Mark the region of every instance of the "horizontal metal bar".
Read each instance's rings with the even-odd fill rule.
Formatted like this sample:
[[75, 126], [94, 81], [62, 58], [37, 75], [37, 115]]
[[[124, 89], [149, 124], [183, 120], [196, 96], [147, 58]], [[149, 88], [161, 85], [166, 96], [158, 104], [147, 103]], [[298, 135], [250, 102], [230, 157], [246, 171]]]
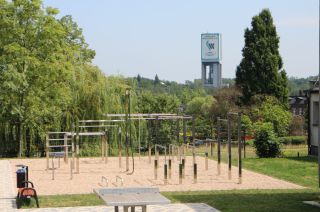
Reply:
[[[131, 114], [128, 116], [133, 117], [131, 116], [139, 117], [143, 117], [148, 116], [146, 117], [150, 116], [148, 117], [155, 116], [173, 116], [178, 114], [164, 113], [152, 113], [150, 114]], [[127, 115], [128, 114], [105, 114], [105, 116], [110, 117], [123, 117]]]
[[53, 146], [48, 146], [49, 148], [62, 147], [71, 147], [71, 145], [51, 145]]
[[126, 120], [80, 120], [79, 123], [94, 123], [109, 122], [123, 122]]
[[[80, 136], [101, 136], [106, 134], [103, 132], [81, 132], [77, 134]], [[67, 133], [67, 136], [72, 136], [72, 133]], [[74, 136], [78, 135], [76, 134], [78, 133], [73, 133]]]
[[85, 125], [83, 126], [79, 126], [79, 128], [95, 128], [110, 127], [120, 127], [117, 125]]
[[52, 139], [46, 139], [49, 141], [62, 141], [67, 140], [69, 139], [59, 138], [55, 139], [51, 138]]
[[[149, 117], [143, 118], [145, 117], [140, 117], [128, 118], [128, 120], [157, 120], [155, 119], [162, 120], [169, 120], [186, 119], [192, 119], [192, 117], [190, 116], [160, 116], [158, 117]], [[124, 122], [127, 120], [125, 119], [114, 119], [112, 120], [81, 120], [78, 122], [83, 123], [93, 123], [110, 122]]]
[[68, 132], [66, 132], [47, 132], [47, 134], [64, 134]]

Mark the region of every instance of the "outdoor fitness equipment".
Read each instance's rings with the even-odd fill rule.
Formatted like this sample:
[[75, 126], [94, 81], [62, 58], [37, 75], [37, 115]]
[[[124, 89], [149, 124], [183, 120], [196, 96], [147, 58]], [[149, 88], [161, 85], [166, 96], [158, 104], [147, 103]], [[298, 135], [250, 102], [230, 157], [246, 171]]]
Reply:
[[221, 152], [221, 134], [220, 136], [221, 130], [221, 122], [227, 122], [228, 138], [228, 177], [229, 181], [232, 178], [231, 173], [232, 162], [231, 159], [231, 116], [237, 116], [238, 122], [237, 126], [237, 130], [238, 138], [237, 137], [238, 143], [238, 177], [240, 185], [242, 182], [242, 168], [241, 149], [242, 149], [241, 142], [241, 113], [237, 113], [229, 112], [227, 118], [228, 119], [220, 119], [218, 116], [217, 123], [217, 129], [218, 127], [217, 134], [217, 140], [218, 144], [217, 153], [218, 158], [217, 163], [218, 175], [220, 175]]
[[156, 181], [157, 179], [157, 174], [159, 159], [159, 153], [158, 148], [162, 148], [164, 150], [165, 156], [164, 173], [164, 180], [165, 184], [167, 183], [168, 175], [167, 158], [166, 160], [167, 152], [167, 148], [164, 146], [157, 144], [155, 144], [155, 152], [154, 169], [154, 176]]

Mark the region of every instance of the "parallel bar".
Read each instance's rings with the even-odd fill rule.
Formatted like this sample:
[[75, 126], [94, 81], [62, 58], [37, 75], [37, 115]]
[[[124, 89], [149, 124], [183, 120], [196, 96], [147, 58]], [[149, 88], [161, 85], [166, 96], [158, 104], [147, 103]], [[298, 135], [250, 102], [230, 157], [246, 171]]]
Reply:
[[242, 147], [241, 146], [241, 115], [239, 112], [238, 117], [238, 167], [239, 171], [238, 169], [239, 184], [243, 183], [242, 182], [242, 161], [241, 156], [242, 158], [241, 151]]
[[96, 128], [111, 127], [120, 127], [117, 125], [82, 125], [84, 126], [79, 126], [79, 128]]
[[230, 181], [231, 177], [231, 166], [232, 168], [231, 163], [232, 163], [231, 158], [231, 121], [229, 115], [228, 118], [228, 178]]
[[47, 134], [64, 134], [68, 132], [66, 132], [47, 132]]
[[[130, 118], [132, 116], [142, 117], [147, 116], [159, 116], [163, 115], [168, 116], [174, 116], [178, 114], [164, 113], [158, 113], [144, 114], [140, 113], [142, 114], [130, 114]], [[122, 117], [126, 116], [126, 114], [104, 114], [108, 117]]]
[[50, 136], [46, 135], [46, 166], [48, 171], [49, 167], [49, 148], [48, 145], [49, 147], [49, 142], [48, 137]]
[[65, 163], [68, 163], [68, 146], [72, 146], [70, 145], [68, 145], [68, 139], [66, 134], [64, 134], [64, 138], [65, 152], [65, 158], [64, 159]]
[[220, 119], [218, 116], [217, 123], [217, 140], [218, 144], [217, 151], [217, 174], [220, 175], [221, 165], [221, 145], [220, 130], [221, 130], [220, 123]]
[[[51, 148], [64, 147], [66, 148], [72, 146], [70, 145], [52, 145], [47, 147]], [[66, 152], [67, 152], [67, 151], [66, 150]]]

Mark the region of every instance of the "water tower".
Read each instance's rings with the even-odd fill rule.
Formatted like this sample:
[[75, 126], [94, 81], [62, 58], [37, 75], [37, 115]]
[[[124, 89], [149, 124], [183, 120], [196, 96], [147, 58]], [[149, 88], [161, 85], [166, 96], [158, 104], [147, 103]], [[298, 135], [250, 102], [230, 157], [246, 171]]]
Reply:
[[222, 78], [221, 71], [222, 73], [221, 54], [221, 34], [219, 33], [203, 33], [205, 34], [201, 34], [201, 60], [202, 78], [202, 82], [205, 87], [211, 87], [218, 88], [222, 87]]

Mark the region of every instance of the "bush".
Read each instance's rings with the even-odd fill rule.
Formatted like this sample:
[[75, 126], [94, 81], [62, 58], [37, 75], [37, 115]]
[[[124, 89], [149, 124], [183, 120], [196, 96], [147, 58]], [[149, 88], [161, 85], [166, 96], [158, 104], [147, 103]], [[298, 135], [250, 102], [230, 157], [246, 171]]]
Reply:
[[266, 122], [268, 123], [257, 123], [256, 126], [256, 130], [254, 142], [254, 148], [255, 146], [257, 156], [261, 158], [272, 157], [276, 157], [280, 155], [281, 153], [280, 145], [281, 145], [273, 129], [273, 127], [272, 123]]
[[306, 137], [304, 136], [289, 136], [287, 137], [283, 137], [279, 138], [280, 143], [286, 145], [288, 144], [297, 145], [305, 144], [306, 142]]
[[253, 147], [254, 147], [254, 139], [249, 139], [251, 140], [246, 140], [246, 145]]

